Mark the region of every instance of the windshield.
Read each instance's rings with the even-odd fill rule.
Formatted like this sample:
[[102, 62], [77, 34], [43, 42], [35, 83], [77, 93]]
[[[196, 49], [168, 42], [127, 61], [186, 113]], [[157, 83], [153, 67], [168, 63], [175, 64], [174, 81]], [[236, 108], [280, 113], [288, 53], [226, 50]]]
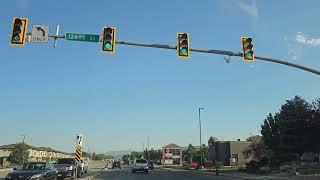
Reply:
[[74, 164], [75, 162], [75, 160], [73, 159], [58, 159], [56, 163], [57, 164]]
[[23, 164], [23, 166], [19, 169], [24, 170], [45, 170], [46, 166], [46, 163], [25, 163], [27, 164]]
[[[10, 164], [20, 165], [30, 162], [47, 162], [50, 169], [61, 171], [67, 176], [85, 175], [86, 171], [96, 179], [119, 180], [160, 180], [180, 180], [233, 179], [240, 180], [249, 178], [266, 179], [284, 179], [294, 176], [318, 175], [315, 179], [320, 180], [320, 103], [320, 0], [0, 0], [0, 170]], [[140, 177], [137, 173], [147, 173]]]

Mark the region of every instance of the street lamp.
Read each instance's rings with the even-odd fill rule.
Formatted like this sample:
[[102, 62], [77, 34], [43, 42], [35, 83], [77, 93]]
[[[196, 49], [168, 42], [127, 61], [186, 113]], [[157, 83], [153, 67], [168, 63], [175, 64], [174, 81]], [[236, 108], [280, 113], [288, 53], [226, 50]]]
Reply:
[[201, 162], [200, 166], [204, 165], [203, 164], [203, 159], [202, 144], [202, 136], [201, 121], [201, 110], [204, 110], [204, 108], [198, 108], [199, 114], [199, 121], [200, 135], [200, 148], [201, 158]]

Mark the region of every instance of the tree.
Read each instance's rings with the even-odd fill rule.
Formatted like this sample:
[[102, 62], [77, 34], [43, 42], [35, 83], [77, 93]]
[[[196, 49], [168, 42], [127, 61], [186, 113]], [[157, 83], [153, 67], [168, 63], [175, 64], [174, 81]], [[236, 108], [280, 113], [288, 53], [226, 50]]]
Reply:
[[16, 146], [15, 147], [9, 156], [8, 159], [11, 163], [19, 165], [23, 164], [23, 163], [28, 161], [29, 157], [29, 152], [30, 146], [26, 144], [22, 143], [18, 143], [14, 145]]
[[263, 141], [265, 145], [273, 151], [273, 158], [276, 164], [286, 161], [294, 160], [300, 156], [305, 152], [320, 152], [320, 146], [318, 142], [318, 138], [316, 138], [320, 136], [320, 113], [319, 109], [320, 105], [320, 100], [318, 99], [311, 104], [304, 99], [296, 95], [293, 99], [287, 100], [285, 104], [282, 105], [279, 112], [276, 112], [274, 116], [270, 113], [264, 121], [263, 125], [261, 125], [261, 133], [263, 137]]
[[[208, 161], [208, 146], [204, 144], [202, 144], [202, 146], [201, 151], [202, 149], [203, 162]], [[200, 153], [201, 155], [201, 152]]]
[[283, 151], [287, 153], [296, 153], [301, 156], [304, 151], [312, 152], [314, 150], [312, 146], [314, 142], [310, 142], [310, 139], [313, 135], [308, 131], [312, 129], [311, 125], [312, 113], [311, 105], [305, 100], [300, 97], [296, 96], [291, 100], [287, 100], [286, 104], [282, 105], [279, 115], [280, 138], [280, 146], [279, 144], [280, 151]]
[[244, 149], [242, 153], [245, 159], [249, 159], [249, 157], [252, 161], [259, 162], [264, 162], [261, 164], [267, 163], [271, 158], [272, 152], [265, 144], [262, 138], [263, 137], [256, 135], [258, 136], [253, 136], [247, 139], [252, 143], [248, 146], [248, 147]]
[[278, 112], [274, 117], [270, 112], [269, 114], [265, 120], [263, 125], [261, 125], [261, 133], [263, 137], [264, 144], [268, 146], [271, 149], [276, 151], [279, 145], [280, 141], [279, 118], [278, 119], [279, 115]]
[[91, 157], [91, 154], [84, 151], [82, 153], [83, 158], [84, 157]]

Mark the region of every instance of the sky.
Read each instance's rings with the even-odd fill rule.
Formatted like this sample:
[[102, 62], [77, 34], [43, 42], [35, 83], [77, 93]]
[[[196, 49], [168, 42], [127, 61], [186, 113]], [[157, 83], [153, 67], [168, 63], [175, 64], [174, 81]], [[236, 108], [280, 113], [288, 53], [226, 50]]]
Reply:
[[25, 134], [27, 143], [32, 145], [50, 147], [72, 153], [75, 148], [75, 135], [80, 132], [84, 137], [84, 150], [101, 153], [113, 150], [140, 150], [147, 145], [148, 135], [150, 140], [150, 148], [159, 148], [170, 143], [186, 146], [190, 143], [199, 145], [198, 107], [203, 107], [201, 114], [203, 143], [206, 143], [210, 136], [214, 136], [221, 140], [245, 139], [252, 134], [259, 134], [260, 125], [269, 112], [276, 113], [285, 101], [298, 95], [310, 101], [320, 96], [320, 76], [304, 71], [283, 65], [257, 60], [253, 63], [243, 62], [240, 57], [231, 57], [231, 63], [226, 63], [223, 55], [205, 54], [192, 52], [190, 60], [178, 58], [175, 50], [159, 49], [117, 45], [114, 55], [102, 53], [99, 43], [69, 41], [60, 38], [55, 49], [51, 38], [48, 43], [27, 43], [22, 47], [13, 47], [9, 45], [10, 34], [13, 17], [29, 17], [28, 33], [33, 24], [45, 24], [50, 26], [50, 33], [54, 35], [56, 25], [60, 24], [60, 34], [71, 32], [94, 34], [101, 34], [103, 25], [117, 28], [117, 40], [175, 45], [177, 32], [188, 32], [190, 36], [190, 47], [195, 48], [227, 50], [239, 52], [241, 48], [240, 36], [252, 36], [256, 55], [278, 58], [315, 68], [320, 70], [320, 61], [317, 56], [320, 46], [320, 36], [319, 15], [320, 1], [313, 0], [307, 1], [294, 0], [272, 1], [248, 0], [204, 0], [198, 1], [166, 0], [156, 1], [144, 0], [128, 1], [120, 0], [114, 1], [106, 0], [86, 1], [1, 0], [0, 8], [0, 144], [8, 144], [21, 141]]

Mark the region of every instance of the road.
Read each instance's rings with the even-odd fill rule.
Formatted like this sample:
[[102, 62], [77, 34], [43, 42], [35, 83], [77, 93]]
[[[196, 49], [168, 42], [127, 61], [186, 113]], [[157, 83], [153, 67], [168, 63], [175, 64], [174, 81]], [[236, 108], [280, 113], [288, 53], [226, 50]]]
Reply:
[[210, 175], [198, 174], [194, 174], [184, 171], [178, 171], [180, 170], [174, 171], [175, 170], [156, 169], [154, 170], [149, 172], [149, 174], [142, 173], [138, 173], [132, 174], [131, 171], [131, 167], [127, 166], [120, 169], [113, 169], [101, 171], [94, 177], [94, 179], [101, 180], [107, 179], [110, 180], [151, 180], [149, 179], [156, 180], [164, 180], [162, 179], [169, 180], [213, 180], [211, 179], [220, 180], [240, 180], [244, 178], [234, 177], [214, 176]]

